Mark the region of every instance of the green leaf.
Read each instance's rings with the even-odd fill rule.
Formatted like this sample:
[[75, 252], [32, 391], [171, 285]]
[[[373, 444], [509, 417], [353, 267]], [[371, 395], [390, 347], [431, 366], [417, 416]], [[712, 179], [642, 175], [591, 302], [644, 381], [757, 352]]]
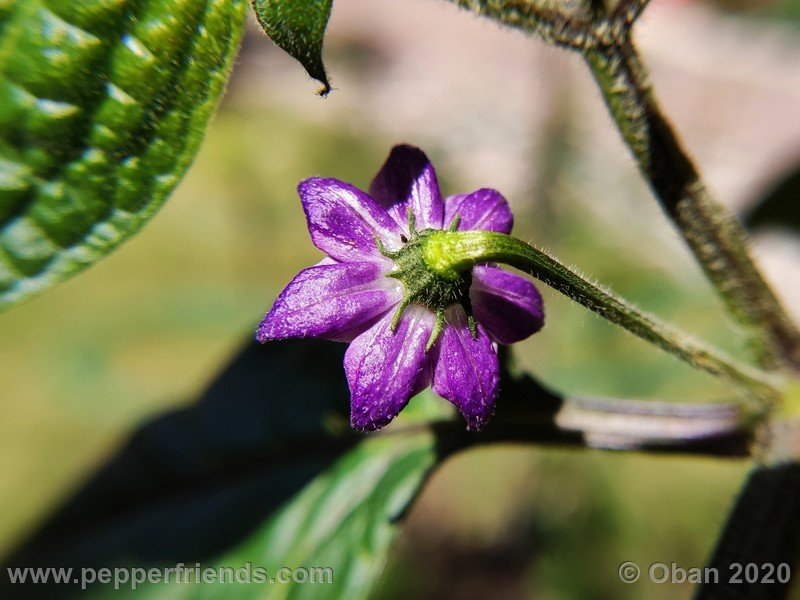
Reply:
[[[372, 436], [339, 459], [327, 472], [320, 476], [275, 515], [241, 547], [217, 561], [217, 566], [244, 565], [249, 561], [267, 568], [273, 578], [281, 567], [302, 569], [301, 573], [313, 573], [321, 569], [330, 569], [331, 583], [240, 586], [234, 595], [238, 598], [366, 598], [382, 572], [390, 545], [398, 528], [398, 521], [439, 459], [434, 434], [429, 431], [385, 436]], [[188, 597], [231, 598], [231, 592], [223, 587], [217, 586], [197, 591]]]
[[244, 27], [247, 0], [0, 0], [0, 310], [36, 293], [93, 264], [141, 228], [163, 204], [194, 158], [204, 131], [225, 86]]
[[324, 35], [330, 15], [333, 0], [251, 0], [259, 22], [268, 36], [280, 47], [300, 62], [310, 76], [324, 85], [318, 93], [324, 96], [330, 92], [331, 88], [322, 59], [322, 52]]
[[[130, 442], [0, 566], [0, 573], [10, 566], [101, 567], [173, 567], [180, 561], [190, 566], [263, 567], [274, 577], [280, 567], [333, 568], [333, 584], [297, 585], [276, 584], [184, 586], [180, 591], [163, 583], [134, 590], [135, 597], [259, 597], [265, 596], [355, 598], [367, 596], [381, 572], [402, 515], [423, 484], [428, 474], [450, 451], [464, 445], [464, 423], [458, 422], [455, 434], [428, 425], [451, 413], [447, 403], [428, 393], [414, 399], [390, 432], [365, 435], [350, 430], [348, 391], [342, 367], [345, 344], [302, 340], [247, 346], [193, 405], [158, 418], [132, 434]], [[76, 589], [63, 585], [45, 589], [41, 584], [3, 589], [8, 580], [0, 577], [0, 596], [29, 597], [74, 597]], [[120, 594], [112, 586], [96, 585], [88, 591], [97, 596]]]

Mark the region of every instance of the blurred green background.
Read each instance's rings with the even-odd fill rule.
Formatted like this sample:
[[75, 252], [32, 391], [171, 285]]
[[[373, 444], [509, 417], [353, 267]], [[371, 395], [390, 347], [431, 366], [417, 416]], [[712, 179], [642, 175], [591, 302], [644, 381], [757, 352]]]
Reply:
[[[647, 309], [740, 357], [743, 343], [637, 175], [580, 61], [518, 35], [501, 31], [437, 3], [341, 0], [335, 10], [327, 50], [335, 89], [329, 100], [319, 100], [298, 67], [253, 30], [248, 36], [229, 93], [192, 170], [166, 207], [140, 235], [91, 270], [0, 317], [0, 364], [3, 393], [0, 416], [0, 550], [7, 552], [126, 439], [126, 434], [140, 422], [193, 399], [249, 335], [288, 279], [320, 256], [309, 240], [294, 186], [310, 175], [334, 176], [366, 188], [394, 142], [417, 143], [435, 160], [445, 194], [496, 186], [508, 196], [518, 217], [515, 231]], [[691, 586], [620, 583], [616, 569], [623, 561], [677, 563], [687, 568], [703, 565], [749, 467], [744, 462], [524, 447], [504, 447], [465, 453], [450, 460], [427, 484], [393, 553], [377, 597], [520, 598], [688, 598]], [[786, 76], [800, 68], [800, 42], [783, 23], [720, 16], [703, 7], [665, 3], [656, 5], [644, 25], [643, 45], [666, 107], [717, 189], [739, 210], [754, 200], [800, 156], [800, 128], [794, 123], [800, 83]], [[522, 364], [547, 384], [567, 394], [689, 401], [723, 399], [729, 391], [545, 289], [547, 328], [514, 348]], [[754, 246], [785, 296], [797, 297], [790, 276], [781, 277], [780, 265], [798, 249], [790, 237], [780, 236]], [[717, 48], [739, 43], [740, 62], [719, 78]], [[674, 48], [687, 40], [698, 53], [688, 65]], [[759, 61], [775, 71], [764, 85], [750, 67]]]

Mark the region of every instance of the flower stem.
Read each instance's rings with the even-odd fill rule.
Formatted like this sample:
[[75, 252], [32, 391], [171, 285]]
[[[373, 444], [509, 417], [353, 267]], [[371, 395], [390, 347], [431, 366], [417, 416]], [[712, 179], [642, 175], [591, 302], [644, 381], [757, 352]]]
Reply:
[[495, 262], [503, 263], [524, 271], [609, 321], [659, 347], [692, 366], [735, 384], [756, 401], [761, 411], [769, 408], [780, 395], [769, 376], [748, 366], [737, 363], [720, 352], [692, 340], [685, 334], [638, 309], [576, 273], [549, 255], [512, 236], [490, 231], [437, 231], [428, 236], [423, 252], [425, 260], [431, 270], [444, 277], [456, 278], [459, 273], [477, 264]]

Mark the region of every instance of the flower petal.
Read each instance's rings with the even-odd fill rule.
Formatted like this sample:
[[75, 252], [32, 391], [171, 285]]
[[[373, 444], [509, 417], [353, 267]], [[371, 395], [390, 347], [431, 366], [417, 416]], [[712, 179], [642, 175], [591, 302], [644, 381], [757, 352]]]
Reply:
[[510, 344], [526, 338], [541, 329], [544, 323], [543, 300], [535, 285], [527, 279], [499, 268], [488, 266], [476, 266], [473, 270], [473, 279], [470, 291], [470, 298], [474, 315], [477, 321], [483, 325], [494, 340], [502, 344]]
[[387, 160], [372, 183], [369, 194], [407, 231], [408, 227], [407, 213], [409, 206], [413, 211], [417, 230], [432, 229], [441, 229], [444, 209], [436, 174], [433, 166], [426, 155], [419, 149], [406, 145], [400, 145], [393, 148]]
[[285, 288], [259, 327], [256, 336], [259, 342], [279, 339], [311, 337], [348, 341], [360, 334], [402, 299], [402, 293], [395, 281], [386, 277], [380, 264], [373, 262], [320, 264], [301, 271]]
[[359, 261], [367, 259], [383, 258], [377, 247], [376, 238], [381, 240], [388, 249], [398, 249], [402, 244], [401, 240], [402, 230], [386, 212], [375, 201], [362, 191], [347, 183], [334, 179], [311, 178], [300, 183], [298, 190], [307, 217], [308, 227], [313, 242], [321, 250], [336, 260], [345, 261]]
[[396, 331], [391, 331], [392, 313], [387, 314], [376, 324], [353, 341], [345, 354], [344, 366], [351, 393], [351, 423], [354, 428], [366, 430], [378, 429], [389, 423], [406, 405], [411, 398], [430, 384], [430, 356], [424, 351], [435, 322], [435, 317], [432, 312], [421, 306], [411, 305], [404, 311]]
[[448, 228], [454, 217], [458, 214], [460, 218], [458, 230], [486, 230], [504, 233], [510, 233], [513, 225], [513, 215], [505, 198], [497, 191], [493, 189], [483, 188], [469, 194], [459, 195], [448, 197], [445, 202], [444, 228]]
[[446, 310], [446, 325], [437, 343], [438, 355], [433, 378], [433, 388], [435, 392], [455, 405], [466, 419], [469, 430], [480, 430], [492, 415], [499, 388], [499, 362], [495, 348], [485, 329], [479, 323], [477, 327], [477, 339], [473, 338], [468, 326], [467, 316], [460, 304]]

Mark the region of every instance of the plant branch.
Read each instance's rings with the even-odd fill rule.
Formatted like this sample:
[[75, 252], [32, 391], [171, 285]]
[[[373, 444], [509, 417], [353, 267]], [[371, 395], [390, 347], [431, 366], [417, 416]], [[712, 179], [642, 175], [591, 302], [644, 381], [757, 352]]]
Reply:
[[631, 40], [630, 29], [647, 5], [649, 0], [622, 0], [608, 13], [584, 19], [521, 0], [450, 0], [461, 7], [509, 26], [540, 35], [547, 42], [579, 51], [583, 54], [600, 87], [610, 111], [625, 141], [666, 213], [679, 229], [687, 243], [731, 313], [747, 330], [751, 346], [763, 367], [773, 369], [786, 365], [800, 371], [800, 333], [764, 280], [749, 254], [746, 233], [736, 219], [712, 197], [693, 162], [681, 144], [657, 103], [646, 71]]
[[483, 444], [511, 443], [564, 446], [607, 450], [689, 454], [735, 458], [749, 456], [753, 436], [750, 422], [740, 406], [732, 402], [696, 404], [652, 401], [605, 399], [567, 399], [544, 388], [528, 375], [514, 376], [507, 372], [502, 375], [503, 393], [497, 412], [485, 429], [478, 434], [466, 432], [461, 422], [447, 421], [432, 424], [445, 454]]
[[507, 417], [499, 413], [485, 434], [489, 442], [542, 442], [584, 446], [589, 448], [619, 451], [648, 451], [740, 457], [748, 457], [751, 435], [743, 421], [740, 408], [735, 403], [698, 404], [650, 401], [595, 399], [565, 399], [547, 421], [514, 409]]
[[565, 400], [554, 421], [564, 430], [581, 432], [589, 446], [613, 449], [622, 449], [646, 447], [686, 447], [705, 440], [740, 436], [743, 432], [743, 413], [736, 403], [709, 403], [703, 404], [612, 399], [577, 398]]
[[668, 216], [675, 222], [689, 246], [735, 318], [747, 327], [751, 342], [764, 367], [777, 368], [782, 361], [800, 369], [800, 335], [763, 278], [749, 255], [746, 233], [736, 219], [714, 199], [703, 182], [696, 167], [681, 144], [654, 97], [647, 73], [630, 39], [624, 39], [618, 45], [586, 51], [586, 59], [601, 89], [610, 111], [625, 141]]
[[449, 0], [456, 5], [477, 15], [487, 17], [508, 26], [539, 35], [547, 42], [559, 46], [580, 50], [596, 46], [600, 41], [593, 23], [532, 2], [521, 0]]
[[621, 0], [612, 10], [607, 20], [611, 23], [615, 24], [620, 29], [624, 26], [629, 27], [633, 25], [648, 5], [650, 0]]

